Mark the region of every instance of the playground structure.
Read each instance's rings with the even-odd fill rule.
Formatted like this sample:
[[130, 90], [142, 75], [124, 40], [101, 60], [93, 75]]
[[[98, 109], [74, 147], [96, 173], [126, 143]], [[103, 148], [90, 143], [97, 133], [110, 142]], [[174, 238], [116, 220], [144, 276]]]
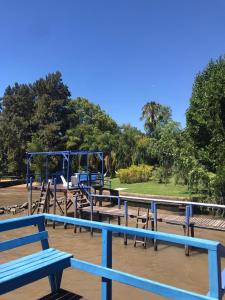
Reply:
[[[222, 219], [198, 216], [194, 216], [194, 207], [204, 207], [210, 209], [218, 209], [225, 210], [225, 206], [221, 205], [170, 200], [146, 198], [126, 196], [120, 196], [118, 191], [105, 187], [103, 157], [103, 153], [98, 151], [57, 151], [55, 152], [34, 152], [28, 153], [27, 166], [27, 180], [29, 195], [29, 215], [36, 213], [52, 213], [55, 215], [59, 214], [65, 216], [72, 215], [76, 218], [102, 221], [103, 217], [109, 220], [117, 218], [118, 225], [121, 225], [121, 218], [124, 225], [128, 227], [130, 218], [136, 220], [136, 227], [154, 231], [158, 231], [158, 223], [161, 222], [171, 225], [182, 226], [185, 236], [195, 237], [195, 228], [207, 229], [212, 230], [225, 231], [225, 221]], [[34, 188], [40, 189], [40, 198], [34, 202], [32, 198], [33, 182], [32, 177], [28, 180], [31, 159], [35, 155], [40, 155], [45, 156], [46, 160], [45, 169], [45, 178], [46, 184], [43, 180], [42, 185]], [[62, 171], [55, 173], [49, 181], [48, 162], [48, 156], [60, 156], [63, 158]], [[74, 174], [71, 167], [71, 157], [80, 155], [85, 156], [85, 168], [82, 172]], [[101, 170], [97, 173], [88, 171], [88, 155], [97, 155], [100, 159]], [[160, 213], [159, 207], [172, 205], [178, 207], [182, 206], [185, 212], [185, 215], [170, 214]], [[146, 239], [140, 240], [134, 237], [134, 246], [140, 242], [146, 248]], [[140, 208], [131, 207], [134, 201], [137, 206], [144, 204], [146, 209], [141, 211]], [[189, 255], [189, 247], [185, 246], [185, 254]], [[157, 250], [157, 240], [153, 240], [155, 250]], [[124, 244], [127, 245], [127, 235], [124, 235]], [[77, 227], [75, 224], [73, 232], [77, 232]], [[111, 193], [105, 195], [105, 190]], [[59, 184], [59, 178], [63, 180]], [[93, 234], [92, 228], [90, 233]]]
[[[101, 194], [104, 189], [112, 190], [106, 186], [107, 181], [104, 180], [104, 159], [103, 152], [99, 151], [88, 151], [76, 150], [70, 151], [66, 150], [64, 151], [34, 152], [27, 152], [27, 158], [26, 183], [30, 193], [29, 200], [29, 214], [38, 213], [49, 212], [50, 202], [54, 200], [54, 213], [56, 213], [56, 208], [58, 208], [61, 214], [66, 216], [68, 210], [73, 204], [73, 196], [76, 194], [82, 194], [82, 198], [81, 202], [88, 204], [88, 199], [86, 193], [88, 189], [93, 189]], [[34, 203], [32, 201], [33, 178], [36, 176], [31, 173], [31, 162], [34, 157], [39, 157], [44, 158], [45, 163], [44, 170], [40, 175], [41, 185], [33, 187], [36, 189], [40, 189], [40, 199]], [[50, 163], [50, 159], [53, 157], [57, 157], [57, 164], [55, 161], [55, 167], [54, 172], [49, 173]], [[74, 172], [74, 157], [78, 158], [76, 172]], [[90, 157], [95, 158], [95, 163], [98, 164], [94, 166], [89, 161]], [[59, 192], [64, 194], [61, 196], [59, 200], [56, 195]], [[61, 158], [61, 167], [59, 167], [60, 160]], [[84, 164], [81, 166], [81, 161]]]
[[[65, 178], [65, 182], [62, 182], [64, 186], [68, 188], [72, 186], [76, 187], [80, 184], [84, 182], [89, 185], [97, 185], [101, 187], [104, 186], [104, 159], [103, 152], [99, 151], [90, 151], [74, 150], [72, 151], [67, 150], [63, 151], [59, 151], [39, 152], [27, 152], [26, 157], [27, 155], [27, 162], [26, 179], [27, 185], [30, 177], [31, 177], [30, 170], [31, 161], [34, 156], [38, 156], [45, 157], [45, 174], [41, 174], [41, 177], [44, 177], [45, 180], [40, 181], [47, 183], [49, 179], [49, 158], [53, 156], [54, 157], [62, 157], [62, 166], [61, 170], [54, 173], [51, 177], [52, 181], [55, 177], [58, 185], [61, 179]], [[97, 156], [100, 160], [100, 170], [96, 172], [89, 170], [90, 166], [89, 161], [89, 156]], [[72, 167], [72, 157], [78, 157], [79, 162], [79, 166], [76, 173], [73, 172]], [[85, 164], [82, 171], [80, 169], [80, 162], [81, 158], [85, 158]]]
[[[37, 253], [19, 258], [0, 265], [0, 295], [13, 290], [26, 284], [31, 283], [41, 278], [49, 276], [51, 288], [52, 292], [56, 292], [60, 287], [62, 273], [63, 269], [69, 267], [87, 272], [97, 276], [101, 277], [101, 300], [112, 300], [112, 280], [148, 291], [170, 299], [209, 300], [221, 300], [224, 293], [225, 282], [224, 279], [224, 271], [221, 273], [221, 258], [225, 256], [225, 249], [219, 242], [159, 232], [108, 224], [68, 217], [59, 216], [50, 214], [41, 214], [0, 221], [0, 232], [31, 226], [36, 224], [38, 229], [38, 233], [0, 242], [0, 251], [8, 250], [34, 242], [41, 241], [43, 250]], [[123, 272], [119, 271], [112, 267], [112, 233], [118, 233], [150, 239], [162, 241], [180, 245], [186, 245], [190, 247], [196, 247], [207, 251], [208, 255], [208, 275], [209, 281], [208, 294], [205, 295], [182, 289], [169, 285]], [[48, 240], [48, 235], [45, 229], [45, 225], [46, 221], [65, 223], [100, 230], [102, 237], [102, 265], [95, 264], [75, 258], [70, 254], [54, 249], [49, 249]], [[172, 277], [174, 270], [171, 270]]]

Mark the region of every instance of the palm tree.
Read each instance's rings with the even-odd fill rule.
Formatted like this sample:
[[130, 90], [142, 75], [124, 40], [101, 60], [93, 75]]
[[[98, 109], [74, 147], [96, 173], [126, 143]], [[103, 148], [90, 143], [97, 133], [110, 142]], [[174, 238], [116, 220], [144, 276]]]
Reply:
[[161, 127], [165, 125], [171, 118], [171, 109], [168, 107], [154, 101], [150, 101], [145, 104], [142, 109], [142, 114], [140, 119], [145, 121], [145, 122], [144, 126], [146, 131], [150, 136], [154, 136], [156, 132], [156, 129]]

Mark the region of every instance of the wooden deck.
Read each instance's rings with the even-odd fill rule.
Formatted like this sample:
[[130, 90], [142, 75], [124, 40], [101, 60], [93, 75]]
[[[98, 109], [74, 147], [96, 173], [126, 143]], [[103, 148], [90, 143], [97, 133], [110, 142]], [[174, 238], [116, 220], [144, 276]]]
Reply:
[[[202, 217], [196, 216], [190, 218], [190, 226], [197, 228], [215, 230], [221, 231], [225, 231], [225, 219], [219, 219], [207, 217]], [[93, 206], [93, 214], [97, 214], [109, 216], [125, 217], [125, 213], [124, 208], [111, 207], [103, 206]], [[167, 223], [167, 224], [178, 225], [182, 226], [185, 225], [185, 216], [158, 213], [157, 216], [157, 221]], [[137, 210], [133, 209], [134, 208], [129, 208], [128, 211], [128, 217], [131, 218], [136, 218], [137, 216]], [[90, 207], [86, 207], [79, 209], [79, 210], [83, 212], [91, 213], [91, 207], [89, 206]], [[141, 213], [140, 217], [145, 221], [147, 216], [147, 213]], [[153, 215], [151, 212], [149, 215], [149, 219], [153, 219]]]

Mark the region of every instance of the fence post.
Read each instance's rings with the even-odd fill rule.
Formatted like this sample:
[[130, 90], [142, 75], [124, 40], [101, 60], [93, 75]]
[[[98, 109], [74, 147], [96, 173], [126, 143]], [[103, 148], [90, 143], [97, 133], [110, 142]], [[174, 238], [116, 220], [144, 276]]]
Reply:
[[[118, 200], [118, 209], [121, 209], [121, 200], [119, 196], [117, 200]], [[118, 216], [118, 225], [121, 225], [121, 218], [122, 217]], [[119, 231], [118, 236], [120, 236], [121, 235]]]
[[119, 196], [118, 198], [118, 209], [122, 208], [121, 207], [121, 201]]
[[[125, 226], [128, 226], [128, 206], [127, 201], [124, 201], [124, 212], [125, 222]], [[127, 234], [124, 234], [124, 245], [127, 245]]]
[[[56, 212], [56, 200], [57, 202], [56, 193], [56, 178], [54, 178], [54, 192], [53, 207], [53, 213], [55, 216]], [[53, 221], [53, 229], [55, 229], [55, 221]]]
[[31, 215], [32, 215], [32, 185], [33, 181], [31, 176], [30, 178], [29, 187], [29, 191], [28, 206], [29, 204], [28, 209], [29, 207], [28, 211], [28, 214]]
[[[112, 232], [105, 229], [103, 229], [102, 232], [102, 265], [103, 267], [112, 268]], [[112, 300], [112, 280], [102, 277], [101, 290], [101, 300]]]
[[[151, 201], [151, 210], [152, 214], [151, 223], [151, 230], [153, 231], [157, 231], [157, 207], [155, 202], [153, 201]], [[155, 239], [153, 239], [154, 250], [157, 251], [157, 240]]]
[[221, 300], [222, 298], [221, 278], [221, 266], [220, 249], [220, 245], [218, 245], [217, 250], [209, 250], [208, 253], [208, 264], [209, 284], [209, 291], [208, 296]]
[[[190, 222], [190, 216], [191, 210], [190, 205], [187, 205], [185, 209], [185, 217], [184, 232], [186, 236], [189, 236]], [[185, 245], [185, 255], [188, 256], [189, 256], [189, 246], [187, 245]]]
[[[153, 212], [154, 222], [154, 230], [157, 231], [157, 205], [154, 201], [153, 205], [154, 207], [154, 214]], [[157, 247], [157, 241], [158, 240], [154, 239], [154, 249], [156, 252], [158, 248]]]
[[[89, 203], [90, 201], [91, 207], [91, 213], [90, 216], [92, 222], [93, 220], [93, 198], [88, 192]], [[93, 236], [93, 228], [92, 227], [90, 228], [91, 236]]]

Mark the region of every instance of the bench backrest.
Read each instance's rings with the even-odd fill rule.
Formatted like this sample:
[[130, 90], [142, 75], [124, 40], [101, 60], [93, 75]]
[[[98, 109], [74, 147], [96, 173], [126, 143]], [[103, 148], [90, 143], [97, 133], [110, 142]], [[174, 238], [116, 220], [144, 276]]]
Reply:
[[45, 218], [42, 216], [37, 216], [39, 215], [35, 216], [31, 216], [24, 219], [18, 218], [7, 220], [0, 221], [0, 232], [16, 229], [29, 226], [35, 225], [39, 228], [38, 229], [39, 232], [33, 234], [20, 237], [9, 240], [3, 241], [0, 242], [0, 252], [3, 251], [11, 249], [28, 244], [39, 241], [41, 241], [42, 246], [43, 250], [49, 248], [48, 239], [48, 233], [45, 229]]

